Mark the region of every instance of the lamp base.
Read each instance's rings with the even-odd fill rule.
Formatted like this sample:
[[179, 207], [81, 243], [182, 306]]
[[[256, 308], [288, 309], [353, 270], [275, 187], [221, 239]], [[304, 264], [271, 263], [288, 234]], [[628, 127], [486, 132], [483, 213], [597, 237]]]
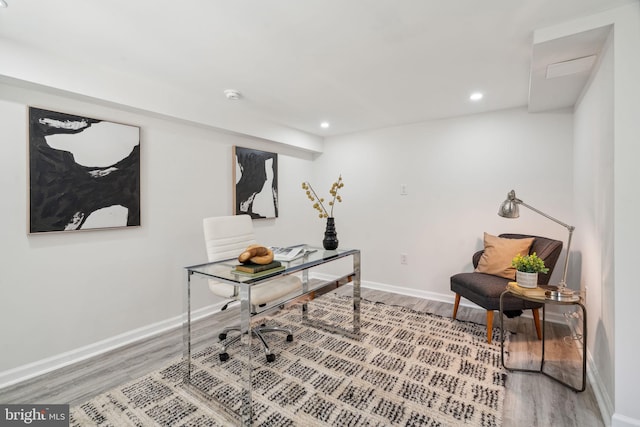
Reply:
[[579, 296], [575, 294], [573, 290], [565, 288], [561, 288], [556, 290], [547, 290], [545, 293], [546, 298], [558, 301], [575, 301], [579, 299]]

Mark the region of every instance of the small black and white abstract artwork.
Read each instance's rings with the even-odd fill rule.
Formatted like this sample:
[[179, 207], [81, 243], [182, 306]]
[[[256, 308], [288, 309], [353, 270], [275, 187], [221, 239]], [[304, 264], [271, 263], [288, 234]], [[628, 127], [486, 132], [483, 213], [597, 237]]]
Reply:
[[233, 150], [234, 166], [234, 215], [248, 214], [253, 218], [278, 218], [278, 157], [275, 153], [234, 146]]
[[140, 213], [140, 127], [133, 126], [30, 107], [29, 112], [29, 233], [35, 233], [139, 226], [141, 222]]

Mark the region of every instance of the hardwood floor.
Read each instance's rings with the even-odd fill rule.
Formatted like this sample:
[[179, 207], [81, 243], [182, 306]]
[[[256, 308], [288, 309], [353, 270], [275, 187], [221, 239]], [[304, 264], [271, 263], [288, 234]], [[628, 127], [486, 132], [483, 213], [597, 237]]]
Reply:
[[[120, 348], [98, 357], [81, 362], [0, 390], [0, 403], [68, 403], [73, 406], [83, 402], [107, 390], [153, 371], [182, 355], [182, 329], [178, 328], [162, 335]], [[604, 426], [591, 386], [581, 393], [576, 393], [543, 375], [532, 373], [510, 372], [506, 386], [503, 421], [503, 426], [564, 426], [597, 427]], [[579, 381], [581, 373], [581, 355], [573, 340], [565, 339], [570, 333], [566, 325], [550, 324], [547, 329], [546, 368], [555, 374], [565, 373]], [[515, 333], [511, 335], [509, 366], [529, 366], [535, 369], [540, 356], [540, 343], [536, 338], [532, 320], [528, 318], [505, 319], [505, 329]], [[444, 303], [362, 288], [362, 297], [367, 300], [406, 307], [448, 317], [452, 316], [452, 305]], [[211, 322], [201, 321], [193, 325], [193, 342], [203, 345], [217, 340], [218, 328], [212, 327]], [[485, 311], [461, 306], [458, 311], [458, 320], [485, 324]], [[216, 324], [221, 325], [237, 314], [237, 305], [218, 315]], [[347, 285], [335, 290], [341, 294], [349, 294], [353, 288]], [[499, 319], [496, 315], [495, 326], [499, 326]]]

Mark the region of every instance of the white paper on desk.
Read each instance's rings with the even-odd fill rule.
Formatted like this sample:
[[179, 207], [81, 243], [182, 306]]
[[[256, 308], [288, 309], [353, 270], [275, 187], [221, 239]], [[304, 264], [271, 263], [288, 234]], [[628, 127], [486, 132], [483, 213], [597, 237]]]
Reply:
[[302, 254], [305, 246], [298, 246], [296, 247], [285, 248], [277, 247], [270, 247], [274, 254], [274, 260], [281, 261], [290, 261], [296, 258]]

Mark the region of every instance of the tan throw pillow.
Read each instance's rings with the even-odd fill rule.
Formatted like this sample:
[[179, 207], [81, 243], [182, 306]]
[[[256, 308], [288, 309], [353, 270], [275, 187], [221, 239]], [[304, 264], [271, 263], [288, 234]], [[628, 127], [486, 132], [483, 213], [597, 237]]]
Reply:
[[517, 239], [503, 238], [491, 235], [485, 232], [484, 235], [484, 252], [479, 260], [478, 265], [475, 271], [498, 276], [509, 279], [515, 279], [515, 269], [511, 264], [513, 258], [518, 254], [527, 255], [535, 238], [525, 238]]

